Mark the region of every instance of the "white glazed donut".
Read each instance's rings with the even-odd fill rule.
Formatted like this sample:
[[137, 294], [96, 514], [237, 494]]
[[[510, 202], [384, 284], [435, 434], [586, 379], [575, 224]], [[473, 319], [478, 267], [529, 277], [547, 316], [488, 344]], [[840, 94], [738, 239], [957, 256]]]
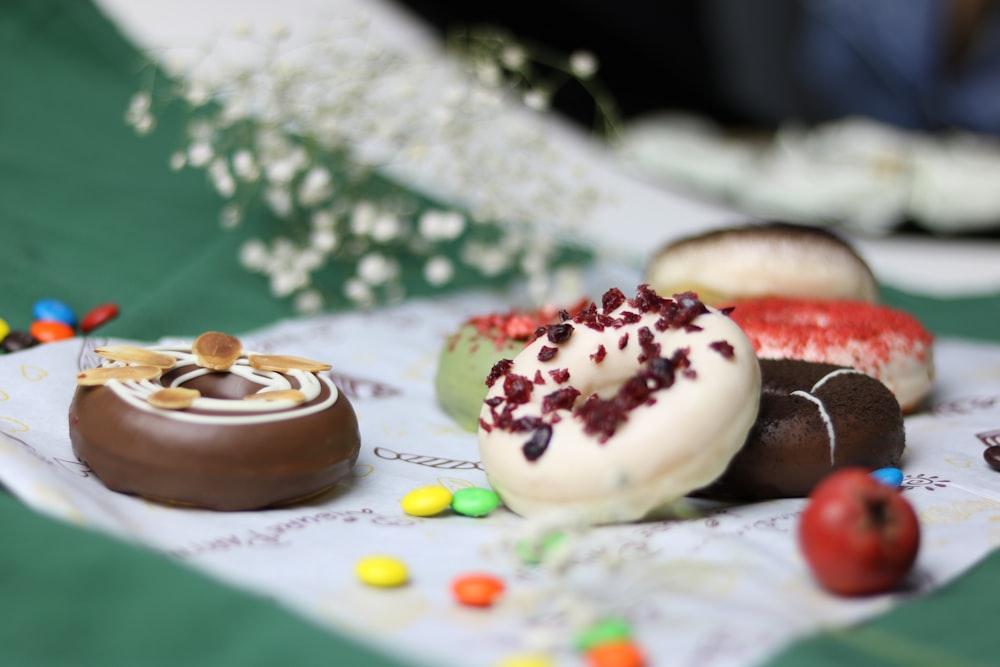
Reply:
[[728, 305], [731, 300], [775, 296], [820, 299], [848, 299], [875, 302], [879, 293], [871, 269], [847, 242], [825, 229], [786, 223], [772, 222], [717, 230], [676, 241], [659, 250], [647, 266], [647, 282], [660, 293], [667, 294], [690, 290], [696, 292], [703, 301], [718, 306]]
[[664, 299], [643, 284], [631, 300], [614, 288], [604, 295], [601, 308], [593, 304], [570, 319], [539, 329], [539, 337], [512, 360], [499, 361], [487, 380], [489, 390], [481, 411], [479, 437], [480, 455], [491, 484], [511, 510], [524, 516], [560, 516], [575, 523], [605, 523], [636, 520], [718, 478], [745, 440], [756, 418], [760, 393], [760, 369], [747, 335], [724, 313], [707, 307], [691, 293]]

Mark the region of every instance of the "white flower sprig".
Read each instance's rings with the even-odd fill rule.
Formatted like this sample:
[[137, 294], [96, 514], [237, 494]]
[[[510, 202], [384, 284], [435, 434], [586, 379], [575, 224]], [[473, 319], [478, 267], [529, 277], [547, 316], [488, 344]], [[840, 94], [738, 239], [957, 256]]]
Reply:
[[[243, 27], [236, 37], [246, 54], [234, 64], [222, 63], [209, 50], [192, 63], [167, 62], [170, 84], [151, 85], [134, 95], [124, 117], [140, 135], [156, 128], [156, 110], [180, 103], [186, 109], [183, 143], [170, 158], [171, 169], [201, 168], [224, 201], [219, 223], [227, 229], [240, 226], [253, 206], [263, 205], [277, 221], [270, 238], [254, 238], [244, 243], [239, 260], [249, 270], [267, 275], [272, 295], [294, 298], [298, 310], [310, 313], [346, 300], [359, 306], [402, 297], [418, 282], [418, 291], [443, 289], [470, 281], [523, 275], [534, 293], [543, 294], [550, 274], [578, 222], [584, 219], [601, 195], [576, 166], [547, 141], [546, 125], [531, 108], [544, 109], [549, 89], [533, 85], [527, 75], [531, 52], [511, 41], [469, 42], [468, 57], [445, 62], [409, 56], [375, 44], [363, 22], [333, 22], [305, 48], [285, 49], [289, 33], [281, 28], [260, 36]], [[566, 60], [565, 72], [582, 81], [590, 80], [597, 66], [593, 57], [582, 51]]]

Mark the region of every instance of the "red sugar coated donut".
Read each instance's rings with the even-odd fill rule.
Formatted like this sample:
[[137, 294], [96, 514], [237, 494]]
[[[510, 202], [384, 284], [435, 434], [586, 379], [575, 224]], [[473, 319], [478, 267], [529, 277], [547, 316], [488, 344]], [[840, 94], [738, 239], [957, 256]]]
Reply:
[[826, 301], [778, 298], [761, 298], [734, 302], [730, 316], [749, 337], [760, 359], [793, 359], [834, 364], [859, 369], [879, 379], [892, 390], [904, 412], [912, 411], [930, 389], [933, 378], [932, 335], [913, 317], [901, 311], [884, 306], [855, 301]]

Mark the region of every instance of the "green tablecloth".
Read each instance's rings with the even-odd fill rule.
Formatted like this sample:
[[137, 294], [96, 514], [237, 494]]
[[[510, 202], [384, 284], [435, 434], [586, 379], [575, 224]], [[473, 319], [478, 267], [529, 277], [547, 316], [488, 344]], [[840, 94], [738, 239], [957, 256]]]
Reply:
[[[80, 312], [106, 300], [120, 303], [123, 314], [101, 333], [140, 339], [197, 334], [209, 328], [243, 332], [292, 315], [289, 305], [269, 298], [264, 279], [250, 276], [236, 264], [237, 249], [243, 236], [254, 230], [223, 234], [215, 223], [219, 204], [200, 172], [171, 172], [165, 163], [177, 140], [179, 120], [168, 115], [152, 138], [136, 138], [122, 119], [129, 98], [139, 85], [140, 56], [90, 3], [71, 0], [3, 0], [0, 4], [0, 260], [0, 315], [14, 328], [27, 328], [33, 303], [41, 297], [61, 298]], [[0, 602], [0, 665], [269, 664], [391, 665], [397, 663], [350, 640], [313, 626], [267, 600], [228, 588], [152, 553], [39, 516], [9, 496], [0, 493]], [[771, 665], [997, 665], [993, 625], [1000, 609], [1000, 554], [994, 554], [959, 582], [858, 629], [821, 635], [790, 648]], [[1000, 340], [1000, 298], [933, 300], [886, 288], [883, 300], [917, 314], [936, 334]]]

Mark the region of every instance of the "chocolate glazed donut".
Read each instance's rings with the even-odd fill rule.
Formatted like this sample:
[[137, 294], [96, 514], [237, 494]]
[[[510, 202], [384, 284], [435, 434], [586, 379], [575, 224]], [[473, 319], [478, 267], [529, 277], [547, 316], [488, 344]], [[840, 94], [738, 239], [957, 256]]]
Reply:
[[905, 446], [905, 437], [902, 413], [894, 395], [878, 380], [857, 370], [828, 364], [791, 360], [761, 360], [762, 393], [758, 417], [745, 443], [722, 476], [698, 495], [723, 499], [744, 501], [807, 496], [818, 481], [838, 467], [853, 465], [874, 469], [898, 466]]
[[[230, 368], [221, 371], [203, 367], [186, 348], [152, 348], [152, 353], [175, 357], [176, 362], [159, 377], [147, 380], [116, 379], [92, 386], [78, 386], [69, 411], [70, 436], [75, 453], [109, 489], [164, 502], [220, 510], [247, 510], [295, 502], [331, 488], [351, 472], [361, 447], [357, 418], [350, 403], [329, 378], [307, 370], [263, 370], [250, 366], [254, 355], [242, 355]], [[157, 407], [153, 394], [174, 391], [199, 395], [185, 406]], [[149, 365], [107, 363], [97, 371], [145, 368]], [[274, 392], [275, 400], [245, 400], [262, 398], [268, 392]]]

